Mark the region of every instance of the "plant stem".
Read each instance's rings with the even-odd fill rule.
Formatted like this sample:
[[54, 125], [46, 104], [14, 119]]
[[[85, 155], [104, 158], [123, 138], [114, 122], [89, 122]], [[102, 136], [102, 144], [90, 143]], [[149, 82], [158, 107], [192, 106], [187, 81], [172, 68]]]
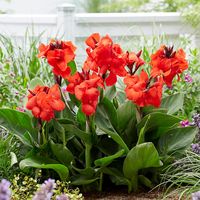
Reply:
[[100, 183], [99, 188], [100, 193], [102, 191], [103, 179], [103, 173], [101, 171], [100, 176], [100, 181], [99, 185]]
[[141, 107], [140, 107], [136, 105], [136, 115], [137, 123], [138, 123], [142, 120], [142, 116]]
[[85, 144], [85, 149], [86, 147], [85, 152], [85, 156], [86, 168], [90, 168], [91, 166], [91, 157], [90, 152], [91, 154], [90, 150], [91, 152], [91, 145]]
[[[85, 158], [86, 168], [92, 167], [91, 166], [91, 150], [92, 146], [91, 145], [86, 143], [85, 146]], [[87, 134], [90, 134], [91, 135], [90, 125], [91, 121], [90, 123], [90, 119], [87, 115], [86, 126], [86, 130]]]
[[66, 132], [62, 131], [62, 135], [63, 143], [63, 150], [65, 148], [66, 142], [65, 133]]

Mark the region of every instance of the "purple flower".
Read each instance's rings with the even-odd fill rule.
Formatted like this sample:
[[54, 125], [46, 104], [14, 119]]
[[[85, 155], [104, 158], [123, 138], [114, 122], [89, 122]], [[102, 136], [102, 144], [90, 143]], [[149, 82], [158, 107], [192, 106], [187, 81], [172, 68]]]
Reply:
[[69, 200], [68, 196], [66, 194], [62, 194], [58, 196], [57, 195], [56, 200]]
[[10, 182], [4, 179], [2, 179], [2, 181], [0, 183], [0, 200], [10, 200], [11, 196], [11, 190], [9, 189], [10, 185]]
[[199, 129], [200, 127], [200, 114], [196, 113], [197, 114], [194, 114], [192, 118], [193, 118], [193, 124], [197, 126]]
[[200, 154], [200, 144], [196, 143], [194, 144], [192, 144], [191, 147], [193, 152], [197, 154]]
[[197, 192], [193, 193], [192, 194], [192, 200], [200, 200], [200, 191]]
[[42, 184], [40, 188], [36, 193], [32, 200], [50, 200], [53, 194], [53, 190], [55, 187], [55, 180], [51, 179], [46, 180], [43, 184]]
[[188, 74], [186, 74], [185, 77], [185, 82], [190, 83], [194, 82], [193, 81], [192, 77]]
[[190, 122], [188, 120], [184, 120], [180, 122], [180, 124], [182, 127], [186, 127], [190, 126]]

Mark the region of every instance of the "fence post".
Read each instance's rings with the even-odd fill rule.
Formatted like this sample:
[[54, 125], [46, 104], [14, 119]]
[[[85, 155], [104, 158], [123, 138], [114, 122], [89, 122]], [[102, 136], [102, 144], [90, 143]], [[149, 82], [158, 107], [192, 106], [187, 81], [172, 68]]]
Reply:
[[71, 4], [60, 4], [62, 5], [58, 6], [57, 26], [58, 33], [57, 34], [59, 38], [63, 38], [65, 40], [69, 40], [73, 42], [75, 42], [75, 5]]

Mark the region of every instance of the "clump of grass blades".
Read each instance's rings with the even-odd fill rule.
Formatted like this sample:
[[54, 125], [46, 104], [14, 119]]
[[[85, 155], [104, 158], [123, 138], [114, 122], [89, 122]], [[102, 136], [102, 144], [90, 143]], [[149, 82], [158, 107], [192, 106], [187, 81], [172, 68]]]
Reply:
[[176, 194], [179, 194], [179, 199], [188, 199], [190, 198], [192, 193], [199, 191], [200, 191], [200, 167], [199, 169], [200, 163], [200, 155], [197, 154], [189, 150], [185, 152], [185, 156], [176, 161], [172, 164], [165, 168], [163, 174], [161, 174], [162, 180], [161, 178], [161, 183], [159, 187], [163, 186], [167, 188], [164, 195], [164, 199], [165, 199]]

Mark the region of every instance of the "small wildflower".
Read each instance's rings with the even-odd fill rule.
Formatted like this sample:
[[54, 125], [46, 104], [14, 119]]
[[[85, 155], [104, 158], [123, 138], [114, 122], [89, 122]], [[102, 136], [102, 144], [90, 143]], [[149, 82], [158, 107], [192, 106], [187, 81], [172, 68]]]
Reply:
[[68, 196], [66, 194], [62, 194], [58, 196], [57, 195], [56, 200], [69, 200]]
[[2, 181], [0, 183], [0, 200], [10, 200], [11, 196], [11, 191], [9, 187], [10, 187], [11, 183], [8, 181], [4, 179], [2, 179]]
[[200, 191], [197, 192], [193, 193], [192, 194], [192, 200], [200, 200]]
[[41, 186], [39, 190], [38, 190], [33, 198], [33, 200], [50, 200], [53, 194], [53, 190], [55, 187], [55, 180], [51, 179], [49, 179], [45, 181]]
[[185, 77], [185, 82], [190, 83], [194, 82], [193, 81], [192, 77], [188, 74], [186, 74]]
[[200, 155], [200, 144], [196, 143], [194, 144], [192, 144], [191, 147], [193, 152]]
[[188, 120], [184, 120], [180, 122], [180, 124], [182, 127], [186, 127], [190, 126], [190, 122]]
[[194, 114], [192, 118], [193, 118], [193, 125], [196, 125], [199, 129], [200, 127], [200, 114], [196, 113], [197, 114]]

